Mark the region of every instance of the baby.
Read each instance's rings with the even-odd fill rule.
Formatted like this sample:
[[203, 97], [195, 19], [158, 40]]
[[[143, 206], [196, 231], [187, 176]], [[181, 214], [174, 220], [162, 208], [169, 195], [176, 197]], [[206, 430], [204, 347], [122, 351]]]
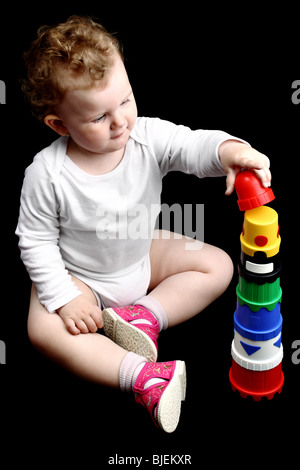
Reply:
[[73, 16], [66, 23], [39, 29], [38, 36], [25, 56], [28, 76], [23, 88], [37, 117], [61, 136], [37, 155], [26, 171], [22, 190], [20, 212], [17, 230], [22, 259], [33, 283], [28, 320], [28, 332], [31, 342], [40, 352], [86, 380], [134, 393], [135, 400], [147, 409], [156, 425], [167, 432], [174, 432], [179, 421], [182, 401], [185, 397], [186, 377], [184, 361], [157, 362], [157, 341], [159, 333], [196, 315], [223, 293], [231, 281], [233, 269], [229, 256], [216, 247], [169, 232], [154, 230], [159, 210], [163, 176], [170, 171], [193, 173], [199, 177], [227, 175], [227, 195], [232, 193], [236, 174], [243, 168], [252, 168], [266, 187], [270, 185], [269, 159], [242, 141], [220, 131], [193, 130], [158, 119], [138, 118], [134, 95], [125, 69], [121, 50], [116, 38], [91, 19]]

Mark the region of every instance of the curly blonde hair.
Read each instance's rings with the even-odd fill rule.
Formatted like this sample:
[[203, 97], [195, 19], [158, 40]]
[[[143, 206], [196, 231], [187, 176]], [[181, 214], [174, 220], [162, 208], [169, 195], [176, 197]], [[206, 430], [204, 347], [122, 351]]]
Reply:
[[105, 81], [107, 72], [113, 65], [116, 53], [123, 59], [121, 47], [116, 37], [109, 33], [105, 28], [88, 17], [72, 16], [65, 22], [54, 26], [43, 26], [38, 29], [38, 36], [24, 56], [27, 72], [27, 78], [23, 83], [22, 88], [30, 103], [33, 113], [41, 121], [47, 114], [55, 113], [55, 106], [61, 101], [68, 90], [73, 87], [76, 80], [76, 87], [87, 88], [92, 87], [97, 82]]

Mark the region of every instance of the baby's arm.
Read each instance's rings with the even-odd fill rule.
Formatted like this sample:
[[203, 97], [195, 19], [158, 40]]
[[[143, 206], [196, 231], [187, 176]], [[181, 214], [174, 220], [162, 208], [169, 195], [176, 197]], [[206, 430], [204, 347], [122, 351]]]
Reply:
[[27, 169], [22, 189], [20, 214], [16, 233], [19, 237], [19, 245], [21, 252], [21, 257], [26, 267], [30, 277], [37, 289], [40, 302], [44, 305], [49, 312], [56, 311], [61, 317], [70, 333], [77, 334], [81, 332], [96, 331], [97, 327], [102, 327], [101, 310], [95, 305], [89, 299], [72, 279], [65, 267], [59, 248], [59, 216], [58, 212], [59, 202], [56, 194], [52, 176], [42, 162], [37, 161]]
[[200, 178], [227, 175], [226, 188], [226, 195], [232, 194], [234, 188], [235, 177], [243, 168], [252, 169], [266, 187], [270, 186], [271, 174], [269, 169], [270, 163], [268, 158], [254, 149], [244, 141], [222, 131], [212, 131], [200, 129], [193, 131], [185, 126], [178, 126], [172, 123], [156, 118], [141, 118], [134, 130], [139, 133], [141, 138], [146, 140], [153, 149], [153, 153], [156, 157], [163, 176], [170, 171], [180, 171], [190, 174], [194, 174]]
[[227, 176], [226, 183], [227, 188], [225, 194], [230, 195], [234, 189], [234, 184], [236, 176], [242, 168], [252, 169], [265, 187], [269, 187], [271, 183], [270, 162], [268, 157], [249, 146], [240, 142], [232, 140], [227, 140], [220, 145], [219, 150], [219, 157]]

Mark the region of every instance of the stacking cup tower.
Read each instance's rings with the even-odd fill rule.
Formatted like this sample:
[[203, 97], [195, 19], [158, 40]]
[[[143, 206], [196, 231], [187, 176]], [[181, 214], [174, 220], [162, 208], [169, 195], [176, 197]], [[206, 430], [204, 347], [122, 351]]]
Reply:
[[275, 197], [271, 188], [264, 188], [253, 172], [249, 171], [243, 171], [237, 175], [235, 186], [238, 197], [238, 204], [241, 211], [245, 211], [243, 229], [240, 237], [241, 245], [241, 254], [238, 267], [239, 281], [236, 291], [237, 295], [237, 306], [234, 316], [234, 338], [231, 349], [232, 365], [229, 374], [232, 390], [238, 390], [242, 397], [250, 396], [255, 400], [259, 400], [263, 397], [272, 398], [276, 392], [280, 393], [282, 389], [284, 378], [281, 368], [283, 349], [281, 342], [282, 319], [280, 306], [281, 306], [282, 291], [280, 285], [280, 261], [279, 256], [280, 240], [277, 211], [264, 205], [272, 201]]

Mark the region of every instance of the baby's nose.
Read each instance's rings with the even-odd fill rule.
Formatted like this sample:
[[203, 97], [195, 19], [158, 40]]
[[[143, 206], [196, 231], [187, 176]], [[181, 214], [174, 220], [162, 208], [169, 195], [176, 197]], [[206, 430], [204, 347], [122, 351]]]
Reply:
[[111, 123], [111, 129], [118, 129], [123, 127], [125, 123], [124, 117], [120, 114], [117, 114], [113, 116]]

